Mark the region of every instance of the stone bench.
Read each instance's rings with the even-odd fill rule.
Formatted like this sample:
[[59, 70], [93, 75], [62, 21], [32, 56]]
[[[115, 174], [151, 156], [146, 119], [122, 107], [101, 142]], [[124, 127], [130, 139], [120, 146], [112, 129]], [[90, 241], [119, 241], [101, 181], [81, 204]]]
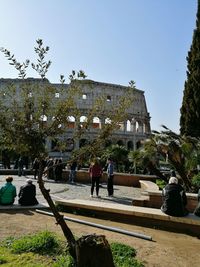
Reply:
[[184, 217], [174, 217], [164, 214], [160, 209], [141, 207], [131, 206], [120, 204], [103, 202], [101, 201], [87, 200], [73, 199], [71, 200], [56, 201], [56, 204], [64, 208], [67, 212], [72, 212], [76, 211], [78, 213], [82, 211], [86, 211], [84, 212], [90, 214], [93, 216], [95, 215], [99, 217], [104, 218], [111, 220], [121, 221], [133, 224], [143, 225], [149, 227], [158, 228], [191, 234], [196, 236], [200, 236], [200, 217], [190, 214]]
[[[143, 191], [141, 197], [139, 198], [134, 198], [132, 202], [133, 205], [140, 206], [148, 207], [153, 208], [160, 208], [162, 204], [162, 191], [160, 190], [145, 190], [147, 191]], [[192, 213], [196, 207], [198, 202], [197, 198], [197, 194], [191, 193], [186, 193], [187, 199], [187, 209]], [[145, 202], [144, 200], [145, 198]]]
[[159, 188], [157, 184], [151, 181], [145, 180], [139, 180], [140, 186], [141, 189], [145, 191], [148, 190], [160, 191], [159, 190]]

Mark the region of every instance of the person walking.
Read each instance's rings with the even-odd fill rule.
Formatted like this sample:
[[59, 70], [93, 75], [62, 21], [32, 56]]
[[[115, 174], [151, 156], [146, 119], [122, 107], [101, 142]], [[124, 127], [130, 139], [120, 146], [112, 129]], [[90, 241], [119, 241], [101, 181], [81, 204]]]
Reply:
[[14, 203], [16, 195], [17, 195], [16, 192], [16, 187], [12, 184], [13, 178], [14, 177], [9, 176], [7, 177], [6, 178], [6, 184], [0, 188], [0, 204], [3, 205], [12, 205]]
[[89, 172], [91, 180], [91, 193], [90, 197], [93, 197], [93, 195], [95, 184], [96, 186], [96, 196], [99, 197], [100, 197], [99, 194], [99, 186], [100, 178], [102, 177], [103, 171], [100, 165], [98, 160], [95, 160], [94, 163], [91, 164], [89, 170]]
[[161, 207], [162, 212], [166, 213], [165, 214], [177, 217], [181, 217], [187, 215], [188, 213], [187, 209], [186, 208], [187, 203], [187, 199], [186, 195], [182, 186], [178, 184], [178, 179], [175, 177], [171, 177], [169, 180], [168, 184], [165, 186], [162, 192], [163, 199], [163, 203]]
[[36, 186], [33, 184], [31, 179], [27, 179], [26, 182], [26, 184], [20, 187], [20, 190], [18, 196], [19, 197], [18, 202], [21, 205], [27, 206], [32, 205], [37, 205], [38, 203], [37, 199], [36, 198]]
[[113, 185], [114, 173], [114, 167], [112, 159], [109, 158], [108, 161], [107, 171], [108, 179], [107, 185], [108, 197], [112, 197], [114, 193]]

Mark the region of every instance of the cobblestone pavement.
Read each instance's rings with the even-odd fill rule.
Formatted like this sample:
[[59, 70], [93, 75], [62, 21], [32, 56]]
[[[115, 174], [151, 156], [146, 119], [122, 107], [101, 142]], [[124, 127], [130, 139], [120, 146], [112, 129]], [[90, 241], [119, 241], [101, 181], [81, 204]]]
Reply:
[[[45, 179], [45, 188], [50, 189], [50, 193], [53, 200], [70, 199], [87, 199], [93, 201], [93, 200], [101, 202], [103, 201], [106, 202], [118, 203], [128, 205], [132, 205], [132, 201], [134, 197], [139, 197], [141, 193], [140, 187], [138, 188], [123, 186], [114, 185], [114, 198], [107, 197], [107, 186], [105, 183], [100, 186], [99, 194], [102, 198], [90, 198], [90, 192], [91, 184], [87, 184], [75, 183], [72, 184], [68, 182], [54, 182], [53, 180], [49, 180]], [[13, 179], [13, 183], [17, 189], [17, 194], [18, 194], [20, 186], [26, 182], [26, 179], [33, 179], [33, 183], [36, 185], [37, 198], [40, 203], [46, 203], [46, 201], [41, 193], [36, 180], [34, 180], [32, 176], [23, 176], [19, 177], [16, 175], [12, 175]], [[7, 176], [0, 175], [0, 187], [5, 183], [5, 177]], [[15, 204], [19, 203], [18, 202], [18, 197], [15, 198]]]

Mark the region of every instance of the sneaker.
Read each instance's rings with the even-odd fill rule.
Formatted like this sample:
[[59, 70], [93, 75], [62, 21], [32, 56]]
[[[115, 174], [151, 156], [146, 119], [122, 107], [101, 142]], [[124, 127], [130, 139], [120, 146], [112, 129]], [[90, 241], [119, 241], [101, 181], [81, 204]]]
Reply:
[[93, 195], [90, 195], [91, 198], [93, 198]]
[[100, 198], [102, 197], [98, 195], [95, 197]]

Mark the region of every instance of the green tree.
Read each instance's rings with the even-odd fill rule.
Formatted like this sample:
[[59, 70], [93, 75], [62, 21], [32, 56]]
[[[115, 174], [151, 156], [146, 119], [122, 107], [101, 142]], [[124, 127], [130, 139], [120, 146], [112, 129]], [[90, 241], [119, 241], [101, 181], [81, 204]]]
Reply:
[[179, 135], [175, 133], [163, 125], [164, 130], [160, 132], [153, 131], [151, 138], [145, 141], [144, 145], [135, 155], [135, 159], [138, 163], [142, 163], [157, 176], [166, 181], [166, 177], [161, 174], [159, 170], [159, 158], [161, 157], [167, 160], [173, 168], [179, 175], [188, 191], [192, 191], [191, 174], [192, 170], [196, 169], [199, 159], [198, 153], [200, 146], [199, 139], [192, 137], [188, 137]]
[[187, 67], [188, 68], [187, 73], [187, 80], [185, 81], [183, 101], [182, 102], [180, 122], [180, 129], [181, 135], [184, 135], [196, 137], [200, 137], [200, 122], [199, 124], [200, 116], [200, 0], [198, 0], [198, 6], [196, 22], [196, 29], [194, 30], [192, 43], [189, 53], [188, 51], [187, 62], [188, 62]]
[[120, 172], [124, 172], [129, 162], [128, 157], [128, 155], [129, 151], [123, 146], [121, 146], [117, 144], [107, 147], [102, 153], [101, 159], [105, 164], [108, 158], [112, 158], [115, 164], [115, 171]]
[[[49, 47], [44, 47], [42, 39], [38, 39], [35, 49], [38, 58], [36, 64], [32, 63], [31, 66], [39, 75], [41, 79], [26, 79], [26, 73], [30, 63], [29, 59], [22, 63], [18, 62], [13, 54], [6, 49], [2, 48], [1, 50], [18, 72], [21, 79], [18, 83], [10, 84], [1, 90], [0, 105], [0, 144], [6, 149], [15, 151], [20, 154], [26, 155], [37, 156], [40, 161], [40, 168], [38, 180], [39, 186], [42, 193], [49, 205], [68, 242], [70, 252], [75, 261], [76, 267], [97, 266], [114, 267], [111, 251], [109, 245], [104, 236], [98, 236], [82, 237], [76, 241], [73, 234], [64, 220], [62, 215], [58, 212], [51, 198], [49, 190], [45, 188], [42, 177], [43, 173], [42, 162], [44, 156], [46, 152], [45, 140], [50, 139], [59, 139], [58, 145], [64, 150], [64, 139], [71, 114], [77, 117], [80, 113], [77, 103], [78, 97], [83, 94], [82, 88], [86, 83], [89, 87], [92, 83], [88, 80], [83, 80], [87, 77], [83, 71], [73, 71], [69, 77], [70, 83], [66, 90], [64, 84], [65, 80], [63, 75], [60, 76], [61, 84], [58, 88], [50, 84], [46, 78], [46, 74], [51, 64], [51, 61], [46, 61], [45, 57], [49, 50]], [[119, 104], [115, 106], [111, 106], [110, 110], [106, 111], [110, 119], [110, 123], [103, 126], [95, 139], [74, 154], [76, 158], [82, 158], [89, 154], [94, 157], [102, 150], [102, 146], [111, 135], [114, 130], [118, 129], [120, 123], [126, 118], [129, 105], [133, 103], [134, 91], [131, 87], [130, 92], [119, 99]], [[87, 136], [89, 130], [92, 123], [92, 119], [97, 112], [101, 113], [105, 112], [105, 103], [106, 96], [103, 95], [94, 102], [88, 117], [87, 121], [77, 126], [74, 130], [74, 137], [79, 139], [83, 136]], [[55, 93], [59, 93], [60, 97], [55, 100]], [[96, 257], [91, 257], [91, 248], [93, 251]]]

